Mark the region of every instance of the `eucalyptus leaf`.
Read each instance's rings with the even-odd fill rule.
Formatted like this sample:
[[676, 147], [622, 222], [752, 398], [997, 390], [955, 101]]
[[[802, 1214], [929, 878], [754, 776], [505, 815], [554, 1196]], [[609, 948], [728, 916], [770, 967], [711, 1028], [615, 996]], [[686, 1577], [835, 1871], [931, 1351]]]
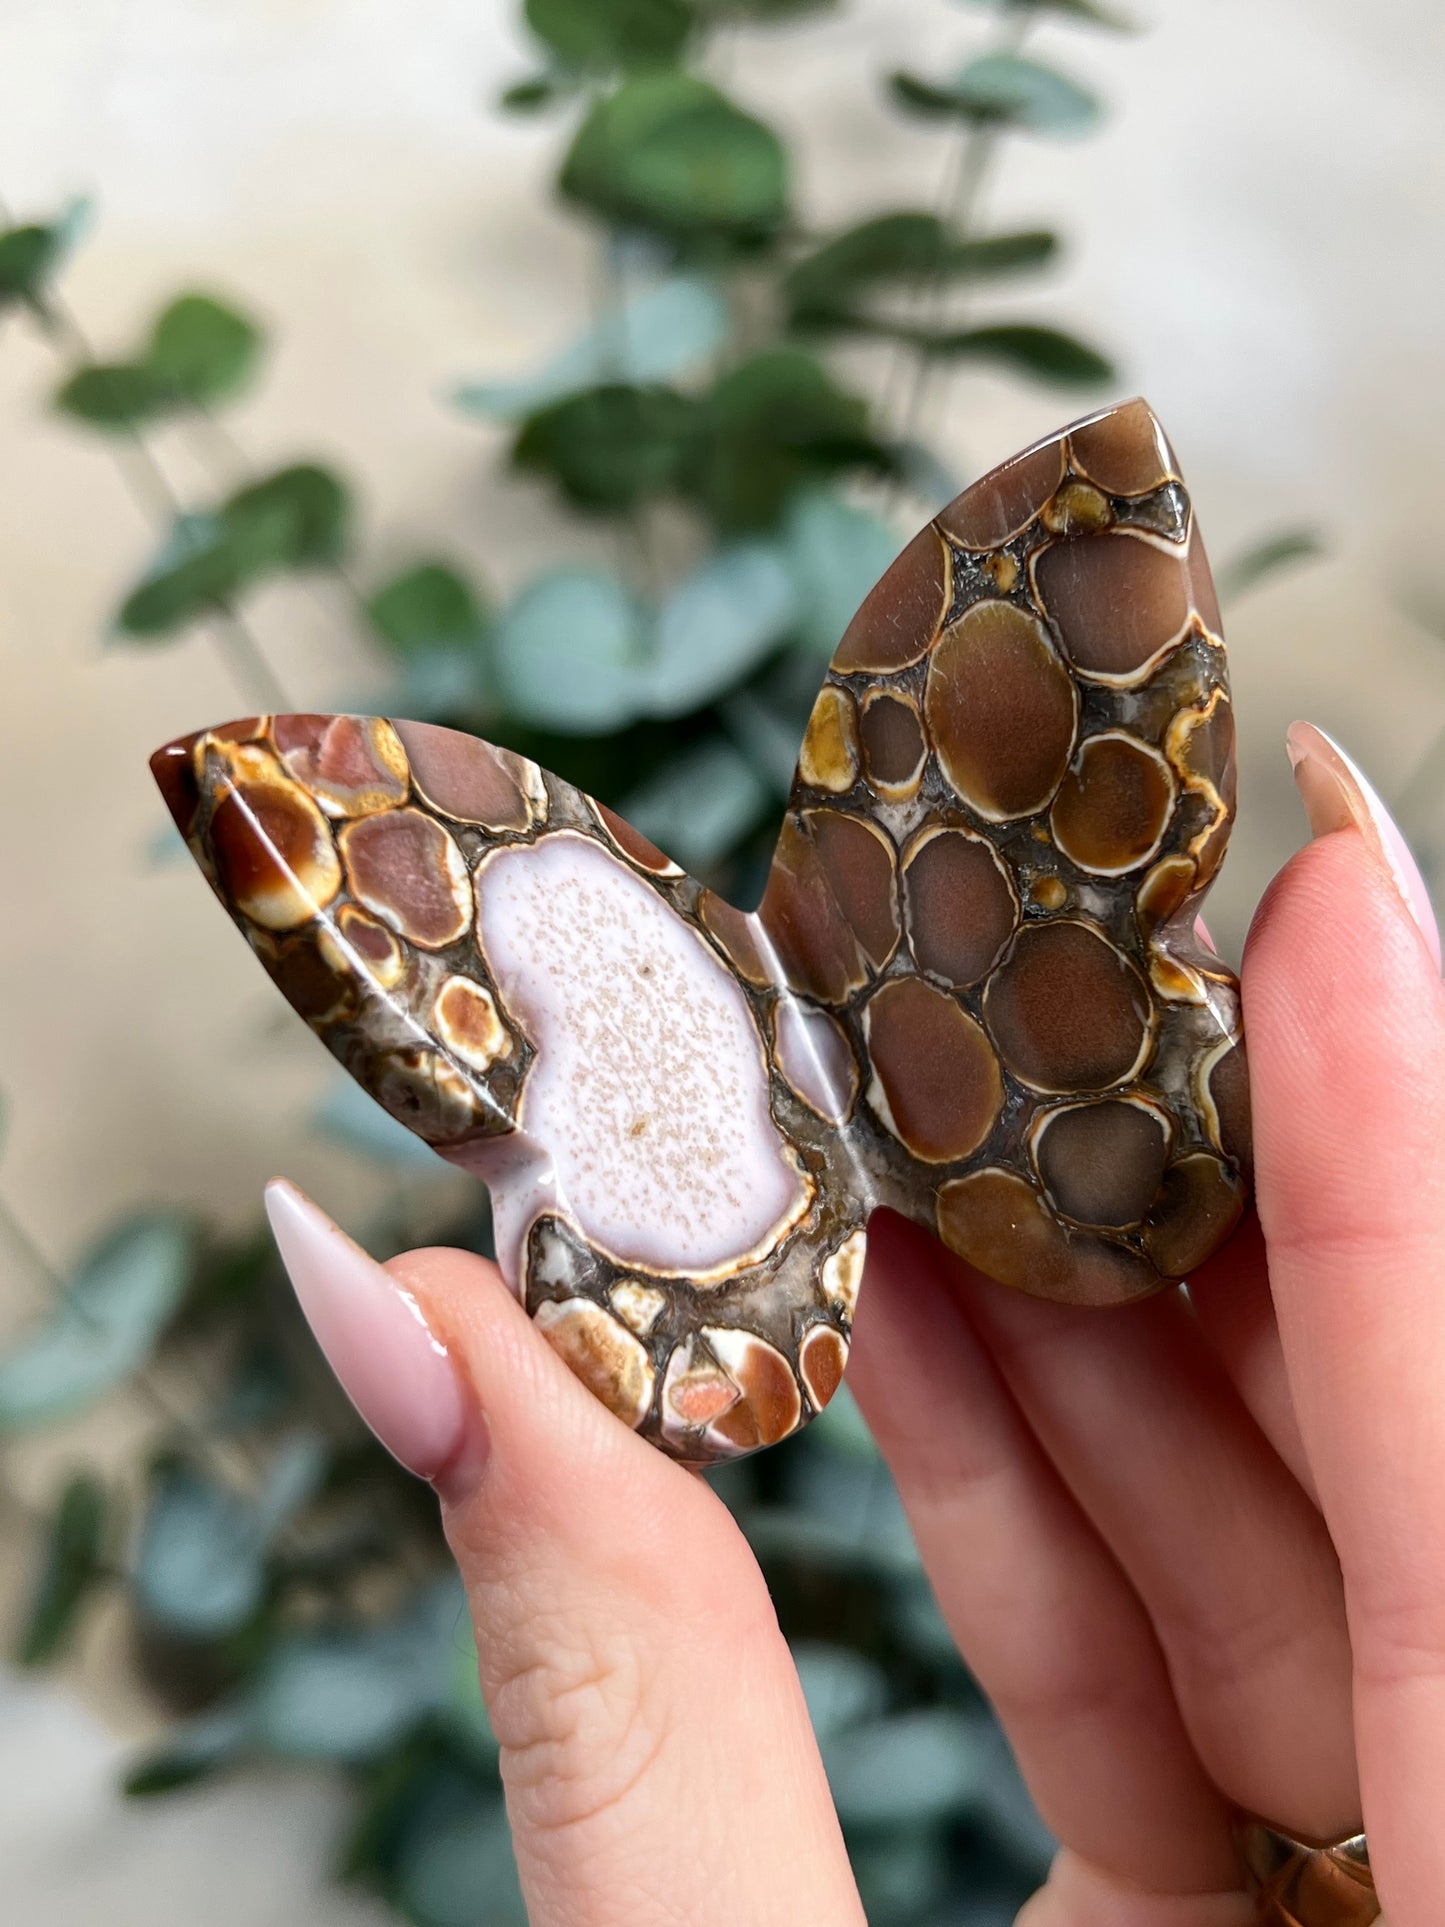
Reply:
[[1052, 137], [1073, 137], [1090, 131], [1102, 117], [1102, 104], [1092, 92], [1057, 69], [1021, 54], [998, 52], [980, 56], [966, 65], [953, 79], [939, 85], [903, 72], [891, 76], [892, 93], [902, 106], [925, 115], [958, 117], [979, 125], [991, 125]]
[[695, 873], [708, 869], [730, 853], [760, 822], [771, 805], [767, 786], [745, 757], [724, 737], [706, 739], [666, 763], [641, 785], [627, 794], [618, 807], [625, 819], [685, 868]]
[[905, 210], [876, 216], [838, 234], [793, 265], [784, 278], [783, 290], [794, 325], [846, 327], [856, 318], [859, 297], [887, 284], [955, 281], [1017, 272], [1045, 265], [1057, 251], [1057, 236], [1048, 230], [1030, 230], [973, 238], [962, 238], [932, 212]]
[[529, 378], [506, 382], [469, 383], [458, 389], [455, 401], [466, 411], [494, 421], [515, 422], [554, 401], [607, 382], [638, 386], [667, 381], [717, 354], [727, 338], [730, 317], [722, 295], [714, 281], [698, 275], [679, 274], [668, 277], [626, 301]]
[[527, 1927], [528, 1917], [517, 1874], [505, 1812], [499, 1799], [487, 1799], [460, 1775], [438, 1787], [406, 1829], [394, 1877], [397, 1894], [408, 1915], [420, 1927]]
[[880, 1717], [888, 1699], [888, 1678], [879, 1665], [852, 1648], [813, 1641], [794, 1642], [792, 1654], [815, 1735], [822, 1741], [861, 1721]]
[[1031, 323], [999, 323], [920, 338], [920, 343], [941, 356], [996, 361], [1024, 375], [1062, 387], [1094, 386], [1114, 378], [1117, 370], [1099, 350], [1075, 336], [1054, 328]]
[[964, 0], [968, 4], [1004, 12], [1055, 13], [1080, 22], [1095, 25], [1115, 31], [1129, 33], [1137, 31], [1137, 22], [1113, 9], [1097, 4], [1097, 0]]
[[787, 210], [788, 158], [775, 133], [695, 75], [675, 71], [631, 78], [595, 104], [581, 125], [563, 162], [559, 183], [564, 196], [611, 221], [684, 237], [704, 232], [731, 239], [762, 239], [781, 225]]
[[427, 561], [412, 567], [387, 581], [368, 598], [365, 609], [370, 623], [394, 655], [407, 659], [437, 653], [467, 653], [482, 649], [491, 633], [491, 617], [471, 583], [454, 568], [443, 561]]
[[1279, 531], [1259, 540], [1228, 560], [1216, 570], [1216, 585], [1221, 602], [1228, 602], [1249, 592], [1283, 570], [1300, 562], [1316, 559], [1327, 551], [1320, 532], [1306, 528]]
[[900, 545], [896, 529], [883, 518], [825, 489], [801, 490], [787, 505], [783, 534], [786, 557], [796, 590], [802, 639], [824, 660], [830, 658], [864, 598], [895, 558]]
[[24, 1666], [48, 1664], [64, 1649], [75, 1627], [82, 1606], [106, 1575], [103, 1553], [109, 1514], [109, 1495], [96, 1475], [82, 1472], [68, 1481], [49, 1526], [42, 1566], [14, 1657]]
[[55, 404], [62, 412], [97, 428], [125, 432], [168, 411], [174, 404], [173, 390], [163, 376], [145, 364], [115, 363], [91, 363], [80, 368], [66, 379], [56, 391]]
[[0, 1356], [0, 1435], [51, 1421], [83, 1409], [145, 1363], [185, 1294], [193, 1256], [193, 1229], [187, 1218], [156, 1210], [138, 1215], [107, 1236], [79, 1265], [45, 1325]]
[[250, 1719], [244, 1708], [227, 1704], [170, 1730], [160, 1745], [136, 1758], [127, 1769], [122, 1784], [128, 1798], [147, 1798], [165, 1794], [200, 1781], [238, 1758], [245, 1751], [250, 1735]]
[[986, 1747], [987, 1721], [945, 1707], [919, 1709], [854, 1725], [831, 1737], [823, 1746], [824, 1763], [839, 1816], [845, 1826], [894, 1827], [950, 1819], [967, 1810], [978, 1798], [992, 1760]]
[[192, 620], [230, 605], [243, 591], [269, 575], [290, 570], [335, 565], [345, 553], [349, 535], [350, 503], [346, 488], [333, 473], [315, 464], [297, 464], [276, 472], [236, 492], [215, 511], [181, 515], [143, 579], [124, 601], [118, 617], [118, 631], [126, 640], [143, 641], [165, 637]]
[[194, 405], [207, 407], [232, 398], [243, 390], [257, 367], [263, 342], [261, 329], [241, 311], [205, 293], [186, 293], [170, 303], [157, 319], [142, 364], [177, 396]]
[[193, 1641], [216, 1641], [240, 1629], [256, 1613], [265, 1593], [265, 1538], [253, 1513], [241, 1499], [187, 1465], [163, 1466], [153, 1486], [136, 1553], [133, 1585], [136, 1604], [143, 1616], [168, 1632]]
[[499, 681], [508, 709], [521, 719], [561, 733], [584, 734], [618, 728], [631, 720], [643, 707], [640, 666], [648, 651], [647, 621], [633, 597], [615, 577], [596, 570], [561, 568], [545, 572], [525, 587], [501, 616], [496, 634]]
[[697, 430], [697, 402], [666, 386], [607, 383], [549, 404], [526, 417], [514, 442], [511, 456], [517, 468], [542, 472], [578, 507], [616, 513], [676, 489]]
[[90, 219], [90, 202], [82, 198], [72, 201], [53, 222], [16, 225], [0, 231], [0, 314], [8, 307], [24, 305], [43, 316], [46, 311], [46, 288], [60, 264]]
[[567, 76], [543, 73], [513, 83], [504, 89], [499, 98], [499, 104], [504, 110], [518, 114], [531, 114], [539, 112], [569, 97], [575, 90], [575, 84]]
[[658, 611], [654, 647], [645, 671], [647, 713], [662, 717], [683, 715], [716, 698], [751, 672], [780, 643], [795, 621], [797, 605], [793, 584], [781, 552], [775, 545], [753, 540], [723, 547], [689, 576], [665, 600]]
[[566, 67], [607, 69], [667, 65], [678, 56], [692, 31], [693, 17], [684, 0], [525, 0], [524, 13], [528, 26]]

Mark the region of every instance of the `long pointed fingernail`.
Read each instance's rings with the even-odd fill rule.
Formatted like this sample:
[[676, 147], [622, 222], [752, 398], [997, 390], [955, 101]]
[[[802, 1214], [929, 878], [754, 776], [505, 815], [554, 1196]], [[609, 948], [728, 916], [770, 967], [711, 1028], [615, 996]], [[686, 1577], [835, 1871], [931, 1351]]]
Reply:
[[1306, 722], [1295, 722], [1287, 733], [1287, 749], [1314, 836], [1319, 836], [1354, 825], [1384, 865], [1426, 941], [1439, 969], [1442, 959], [1439, 929], [1423, 878], [1403, 836], [1372, 786], [1344, 750], [1319, 728]]
[[381, 1444], [410, 1472], [432, 1481], [478, 1455], [481, 1434], [448, 1351], [433, 1333], [417, 1300], [295, 1187], [282, 1179], [266, 1186], [265, 1204], [273, 1236], [307, 1322], [344, 1391]]

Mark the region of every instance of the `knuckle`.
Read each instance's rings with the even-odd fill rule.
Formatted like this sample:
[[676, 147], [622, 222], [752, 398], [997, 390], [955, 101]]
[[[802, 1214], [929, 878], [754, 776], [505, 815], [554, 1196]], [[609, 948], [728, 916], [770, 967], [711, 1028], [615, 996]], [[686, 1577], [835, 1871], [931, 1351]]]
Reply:
[[525, 1645], [510, 1656], [489, 1682], [490, 1719], [500, 1748], [502, 1773], [517, 1820], [541, 1832], [586, 1827], [622, 1807], [649, 1776], [667, 1741], [668, 1723], [662, 1692], [639, 1637], [621, 1626], [602, 1627], [569, 1618], [533, 1617], [527, 1625]]

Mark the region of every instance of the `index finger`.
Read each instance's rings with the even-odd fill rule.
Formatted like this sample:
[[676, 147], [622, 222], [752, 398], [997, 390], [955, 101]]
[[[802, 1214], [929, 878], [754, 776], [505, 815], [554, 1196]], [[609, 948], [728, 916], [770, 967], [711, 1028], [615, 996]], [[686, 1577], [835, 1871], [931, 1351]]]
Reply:
[[1445, 991], [1418, 906], [1424, 888], [1401, 871], [1399, 837], [1355, 772], [1311, 730], [1302, 785], [1317, 830], [1326, 830], [1287, 866], [1263, 904], [1245, 954], [1243, 986], [1253, 1085], [1259, 1207], [1290, 1385], [1304, 1442], [1345, 1575], [1356, 1676], [1356, 1722], [1365, 1813], [1383, 1904], [1395, 1927], [1435, 1922], [1445, 1890], [1445, 1833], [1439, 1826], [1439, 1787], [1445, 1783], [1445, 1282]]

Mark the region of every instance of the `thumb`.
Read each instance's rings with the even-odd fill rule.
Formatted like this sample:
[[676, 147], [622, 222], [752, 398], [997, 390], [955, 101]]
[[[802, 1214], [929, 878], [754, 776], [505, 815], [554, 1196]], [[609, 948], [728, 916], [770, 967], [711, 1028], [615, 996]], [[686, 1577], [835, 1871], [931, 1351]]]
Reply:
[[640, 1440], [598, 1402], [554, 1353], [487, 1261], [455, 1250], [420, 1250], [379, 1267], [290, 1186], [273, 1186], [267, 1197], [281, 1251], [308, 1318], [358, 1410], [392, 1452], [438, 1487], [448, 1540], [465, 1582], [476, 1631], [482, 1687], [497, 1738], [518, 1864], [534, 1927], [672, 1927], [682, 1918], [697, 1926], [863, 1920], [796, 1674], [761, 1575], [730, 1515], [705, 1484]]

